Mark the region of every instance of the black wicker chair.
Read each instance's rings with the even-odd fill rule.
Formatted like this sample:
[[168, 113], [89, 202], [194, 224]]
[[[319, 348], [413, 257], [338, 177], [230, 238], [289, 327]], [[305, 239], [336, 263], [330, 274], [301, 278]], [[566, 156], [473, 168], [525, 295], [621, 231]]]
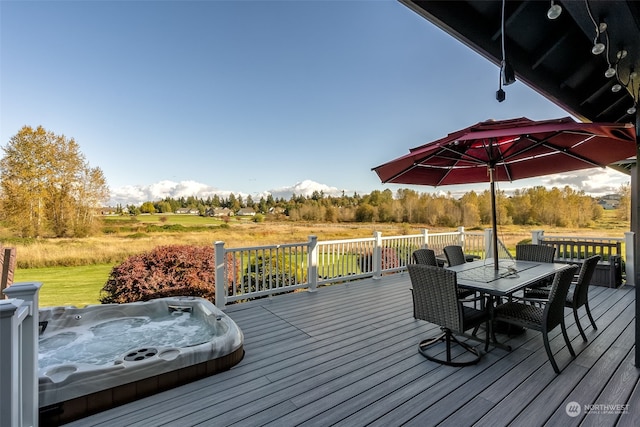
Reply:
[[[516, 246], [516, 254], [515, 259], [518, 260], [537, 262], [553, 263], [555, 255], [555, 247], [547, 245], [529, 244], [520, 244]], [[531, 284], [528, 289], [540, 287], [551, 286], [551, 279], [547, 280], [544, 280]]]
[[[470, 329], [478, 327], [484, 323], [487, 331], [485, 339], [485, 353], [488, 349], [489, 341], [489, 316], [486, 310], [480, 310], [470, 307], [464, 306], [458, 298], [456, 273], [439, 267], [417, 264], [411, 264], [407, 266], [411, 279], [414, 310], [414, 317], [440, 326], [443, 333], [435, 337], [421, 341], [419, 345], [419, 352], [429, 360], [439, 363], [452, 366], [465, 366], [475, 364], [480, 360], [482, 354], [477, 348], [459, 340], [454, 334], [461, 334]], [[475, 356], [471, 359], [462, 356], [459, 360], [453, 360], [451, 350], [452, 342], [460, 345], [465, 351]], [[428, 348], [441, 342], [445, 343], [446, 360], [427, 353]]]
[[567, 334], [564, 319], [564, 311], [567, 294], [573, 278], [578, 269], [577, 265], [568, 265], [556, 273], [549, 294], [549, 298], [543, 307], [520, 302], [512, 301], [497, 306], [492, 312], [492, 320], [499, 321], [542, 332], [545, 349], [553, 368], [556, 373], [560, 372], [550, 347], [548, 333], [560, 325], [565, 342], [571, 355], [575, 358], [575, 354]]
[[[588, 340], [580, 322], [577, 311], [580, 307], [584, 306], [588, 317], [594, 330], [598, 330], [596, 324], [592, 316], [589, 305], [588, 296], [589, 285], [598, 263], [601, 258], [598, 254], [584, 260], [580, 269], [577, 280], [573, 284], [575, 285], [568, 292], [565, 303], [565, 307], [569, 307], [573, 309], [574, 318], [579, 331], [584, 341], [587, 342]], [[549, 299], [550, 288], [533, 288], [525, 292], [525, 298], [530, 299]]]
[[411, 254], [415, 264], [429, 265], [434, 266], [438, 266], [437, 261], [435, 253], [433, 250], [424, 248], [425, 249], [417, 249]]
[[462, 247], [458, 245], [451, 245], [443, 248], [443, 251], [447, 260], [447, 264], [450, 266], [454, 266], [466, 263], [466, 258], [464, 253]]
[[518, 244], [516, 247], [516, 254], [515, 259], [519, 260], [537, 262], [553, 263], [555, 255], [555, 247], [547, 245], [529, 244]]
[[[417, 249], [412, 254], [413, 259], [416, 264], [438, 266], [437, 259], [433, 250], [429, 249]], [[475, 295], [475, 292], [471, 290], [458, 288], [457, 290], [459, 299], [464, 299]]]

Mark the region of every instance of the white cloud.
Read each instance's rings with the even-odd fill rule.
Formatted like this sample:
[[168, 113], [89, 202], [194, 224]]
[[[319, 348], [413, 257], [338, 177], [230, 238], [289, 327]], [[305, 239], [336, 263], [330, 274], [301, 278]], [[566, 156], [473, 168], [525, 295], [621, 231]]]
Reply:
[[609, 168], [604, 169], [590, 169], [555, 175], [542, 179], [545, 186], [562, 188], [567, 185], [578, 190], [581, 190], [590, 195], [596, 197], [618, 192], [621, 185], [626, 184], [630, 182], [630, 176]]
[[[246, 198], [248, 194], [231, 190], [221, 190], [211, 186], [191, 180], [176, 182], [168, 180], [164, 180], [147, 186], [139, 185], [130, 185], [111, 189], [110, 205], [114, 206], [119, 204], [124, 206], [133, 204], [137, 206], [147, 201], [157, 201], [166, 198], [176, 198], [193, 196], [204, 199], [217, 195], [226, 199], [232, 193], [236, 196]], [[287, 200], [293, 195], [311, 196], [314, 191], [322, 192], [327, 196], [338, 196], [342, 195], [342, 190], [309, 180], [305, 180], [288, 187], [284, 187], [250, 195], [256, 202], [262, 197], [266, 197], [270, 194], [275, 198], [283, 198]]]
[[194, 196], [200, 198], [212, 197], [216, 194], [220, 196], [227, 196], [232, 192], [219, 190], [205, 184], [192, 181], [186, 181], [176, 182], [168, 180], [164, 180], [147, 186], [139, 185], [132, 185], [111, 189], [110, 205], [128, 205], [132, 204], [137, 205], [147, 201], [157, 201], [168, 197], [175, 198]]
[[338, 196], [342, 195], [343, 190], [322, 184], [309, 180], [305, 180], [288, 187], [282, 187], [268, 192], [275, 198], [280, 198], [289, 199], [293, 194], [305, 196], [311, 196], [315, 191], [324, 193], [325, 196]]

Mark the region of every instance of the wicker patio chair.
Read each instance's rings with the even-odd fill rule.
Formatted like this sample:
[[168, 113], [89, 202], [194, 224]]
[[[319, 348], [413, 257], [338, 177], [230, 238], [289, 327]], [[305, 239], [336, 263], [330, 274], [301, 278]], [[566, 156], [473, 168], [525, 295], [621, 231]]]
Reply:
[[435, 253], [432, 249], [423, 249], [417, 249], [411, 254], [415, 264], [421, 264], [425, 265], [438, 266], [437, 261]]
[[[579, 331], [584, 341], [588, 341], [578, 317], [578, 309], [584, 305], [588, 317], [594, 330], [598, 330], [596, 324], [592, 316], [589, 305], [588, 296], [589, 285], [598, 263], [600, 259], [600, 255], [594, 255], [584, 260], [580, 269], [577, 280], [574, 282], [567, 295], [565, 303], [565, 307], [569, 307], [573, 309], [574, 318]], [[525, 292], [525, 298], [530, 299], [548, 299], [550, 290], [548, 287], [530, 289]]]
[[528, 304], [524, 302], [511, 301], [497, 306], [492, 312], [492, 321], [499, 321], [539, 331], [542, 333], [544, 345], [549, 359], [555, 372], [559, 374], [560, 372], [550, 347], [548, 333], [560, 325], [564, 339], [571, 356], [575, 358], [575, 354], [567, 334], [564, 319], [564, 311], [567, 294], [573, 278], [578, 269], [577, 265], [568, 265], [556, 273], [549, 294], [549, 298], [544, 307]]
[[[485, 353], [488, 349], [489, 341], [489, 316], [486, 310], [480, 310], [470, 307], [464, 306], [457, 296], [457, 277], [455, 272], [438, 267], [418, 264], [411, 264], [407, 266], [411, 278], [414, 309], [414, 317], [440, 326], [443, 334], [421, 341], [419, 345], [419, 352], [429, 360], [439, 363], [452, 366], [465, 366], [475, 364], [479, 361], [483, 354], [477, 348], [459, 340], [454, 334], [462, 334], [466, 331], [484, 324], [487, 332], [485, 339]], [[428, 348], [442, 342], [445, 344], [446, 359], [441, 359], [427, 352]], [[453, 360], [451, 348], [452, 344], [458, 344], [464, 351], [472, 354], [474, 358], [463, 357], [459, 360]]]
[[453, 266], [462, 264], [466, 262], [466, 258], [463, 251], [462, 247], [458, 245], [450, 245], [443, 248], [443, 251], [447, 260], [448, 265]]
[[[438, 266], [437, 259], [433, 250], [429, 249], [418, 249], [413, 252], [412, 255], [415, 263], [425, 265]], [[471, 290], [458, 288], [457, 290], [459, 299], [465, 299], [472, 296], [475, 296], [475, 292]], [[471, 299], [468, 301], [474, 301], [478, 299]]]
[[[516, 246], [516, 255], [515, 259], [519, 260], [535, 262], [540, 262], [553, 263], [555, 255], [555, 247], [546, 245], [530, 244], [520, 244]], [[531, 284], [526, 288], [528, 289], [551, 286], [552, 279], [546, 279]]]
[[516, 260], [530, 261], [537, 262], [545, 262], [550, 263], [554, 262], [555, 251], [555, 247], [546, 245], [530, 244], [520, 244], [516, 246]]

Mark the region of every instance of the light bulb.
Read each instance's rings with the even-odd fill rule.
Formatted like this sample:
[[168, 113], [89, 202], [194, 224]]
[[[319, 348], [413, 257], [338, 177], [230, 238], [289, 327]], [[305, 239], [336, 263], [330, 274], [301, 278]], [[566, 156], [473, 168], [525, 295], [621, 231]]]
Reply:
[[553, 20], [558, 18], [562, 12], [562, 10], [561, 6], [552, 2], [552, 4], [547, 13], [547, 18]]
[[609, 67], [605, 72], [605, 77], [610, 78], [616, 75], [616, 71], [613, 67], [609, 66]]
[[636, 112], [636, 107], [634, 104], [633, 106], [628, 109], [627, 108], [627, 113], [631, 115], [631, 114], [635, 114]]
[[603, 43], [597, 42], [599, 43], [595, 43], [591, 51], [594, 55], [598, 55], [605, 51], [605, 46]]
[[614, 84], [611, 89], [611, 91], [615, 93], [619, 92], [622, 88], [623, 87], [619, 84]]
[[627, 56], [628, 52], [626, 50], [622, 49], [623, 50], [618, 51], [616, 55], [616, 56], [619, 60], [623, 59]]

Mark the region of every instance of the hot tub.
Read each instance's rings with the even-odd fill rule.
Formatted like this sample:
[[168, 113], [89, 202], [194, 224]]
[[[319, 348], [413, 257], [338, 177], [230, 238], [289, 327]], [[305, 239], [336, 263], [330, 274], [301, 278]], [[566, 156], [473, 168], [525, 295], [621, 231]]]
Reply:
[[41, 421], [48, 425], [64, 423], [229, 369], [243, 358], [243, 335], [233, 320], [207, 300], [194, 297], [171, 297], [136, 303], [95, 305], [80, 309], [73, 307], [55, 307], [40, 309], [39, 370], [39, 404]]

